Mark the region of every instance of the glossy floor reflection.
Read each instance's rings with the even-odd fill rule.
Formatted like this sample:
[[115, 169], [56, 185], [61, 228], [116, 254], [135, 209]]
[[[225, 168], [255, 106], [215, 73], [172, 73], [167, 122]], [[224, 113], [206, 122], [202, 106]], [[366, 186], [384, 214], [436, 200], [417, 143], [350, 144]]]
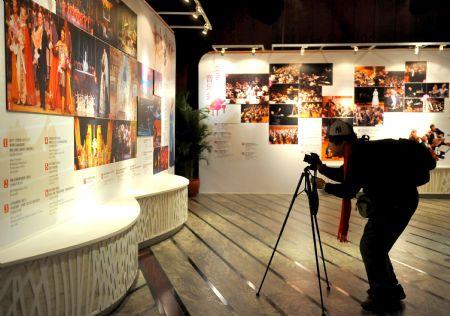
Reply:
[[[290, 201], [290, 195], [211, 194], [199, 196], [189, 202], [189, 219], [184, 228], [172, 238], [141, 252], [140, 266], [145, 275], [140, 277], [137, 288], [118, 309], [114, 314], [141, 315], [183, 315], [321, 315], [320, 301], [309, 215], [304, 197], [300, 197], [291, 216], [259, 298], [255, 294], [260, 282]], [[396, 315], [447, 315], [450, 307], [450, 200], [421, 199], [419, 208], [403, 235], [397, 242], [390, 254], [398, 277], [407, 295], [403, 310]], [[367, 282], [364, 268], [359, 252], [359, 242], [365, 222], [356, 211], [352, 213], [348, 245], [337, 242], [336, 235], [339, 220], [340, 200], [329, 196], [321, 196], [321, 204], [318, 218], [332, 292], [327, 293], [323, 283], [327, 315], [368, 315], [361, 310], [359, 303], [366, 298]], [[145, 283], [144, 276], [149, 282], [149, 287], [138, 287]]]

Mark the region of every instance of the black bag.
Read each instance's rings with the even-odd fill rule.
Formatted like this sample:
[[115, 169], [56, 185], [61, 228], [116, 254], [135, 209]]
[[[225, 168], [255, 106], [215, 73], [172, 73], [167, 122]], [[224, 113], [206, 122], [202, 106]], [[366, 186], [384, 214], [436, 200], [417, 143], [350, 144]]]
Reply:
[[406, 139], [385, 139], [373, 141], [369, 141], [367, 136], [363, 136], [358, 142], [366, 148], [366, 154], [370, 157], [367, 162], [367, 166], [380, 165], [380, 168], [374, 168], [371, 178], [384, 183], [389, 186], [401, 185], [414, 183], [416, 187], [424, 185], [430, 181], [430, 171], [436, 168], [436, 161], [433, 157], [428, 148], [422, 144]]

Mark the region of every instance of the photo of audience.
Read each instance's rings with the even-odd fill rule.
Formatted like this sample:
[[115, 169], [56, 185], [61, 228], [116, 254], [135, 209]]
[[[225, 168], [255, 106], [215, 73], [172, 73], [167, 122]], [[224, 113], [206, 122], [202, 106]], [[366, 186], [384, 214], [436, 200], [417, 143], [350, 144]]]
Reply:
[[335, 157], [333, 157], [333, 154], [329, 147], [328, 130], [331, 125], [336, 121], [339, 120], [347, 123], [351, 125], [353, 125], [353, 118], [323, 118], [322, 121], [322, 141], [321, 160], [324, 161], [343, 161], [343, 158]]
[[384, 106], [386, 92], [384, 87], [355, 87], [355, 102], [356, 106], [361, 107], [379, 107], [383, 108]]
[[269, 125], [298, 125], [298, 115], [296, 115], [296, 111], [297, 105], [277, 104], [270, 106]]
[[241, 107], [241, 123], [268, 123], [269, 121], [269, 106], [268, 102], [265, 102], [261, 104], [242, 104]]
[[416, 61], [405, 62], [405, 77], [404, 81], [405, 83], [412, 82], [424, 82], [426, 81], [427, 73], [427, 62], [425, 61], [422, 62]]
[[300, 85], [305, 86], [312, 86], [333, 85], [333, 63], [312, 63], [310, 64], [301, 64], [299, 77], [299, 81]]
[[401, 93], [403, 92], [403, 88], [401, 87], [391, 87], [387, 88], [385, 97], [384, 102], [386, 112], [401, 112], [403, 111], [404, 99]]
[[302, 102], [322, 102], [322, 87], [320, 86], [300, 86], [299, 91], [299, 95], [301, 103]]
[[355, 82], [355, 87], [381, 87], [385, 86], [386, 82], [386, 77], [387, 73], [384, 66], [359, 66], [355, 68], [354, 78]]
[[269, 126], [269, 144], [298, 144], [298, 126], [296, 125], [294, 126]]
[[427, 94], [429, 94], [431, 98], [448, 98], [449, 96], [449, 91], [448, 86], [449, 88], [449, 83], [427, 83], [426, 86], [426, 90]]
[[269, 81], [268, 74], [228, 74], [226, 77], [226, 99], [229, 104], [258, 104], [269, 100]]
[[269, 99], [271, 104], [278, 104], [282, 103], [289, 104], [296, 104], [299, 100], [299, 86], [296, 84], [279, 84], [275, 85], [272, 85], [269, 90], [270, 95], [270, 99]]
[[298, 84], [300, 71], [300, 64], [270, 64], [270, 74], [269, 81], [270, 85], [275, 84]]
[[408, 99], [405, 99], [404, 112], [423, 112], [423, 102], [421, 98], [412, 98]]
[[353, 99], [353, 97], [349, 96], [324, 96], [323, 99], [321, 113], [321, 117], [326, 118], [333, 118], [340, 117], [338, 118], [344, 117], [353, 118], [355, 115], [355, 105]]
[[422, 83], [405, 83], [405, 97], [408, 98], [420, 98], [425, 95], [426, 91], [426, 84]]

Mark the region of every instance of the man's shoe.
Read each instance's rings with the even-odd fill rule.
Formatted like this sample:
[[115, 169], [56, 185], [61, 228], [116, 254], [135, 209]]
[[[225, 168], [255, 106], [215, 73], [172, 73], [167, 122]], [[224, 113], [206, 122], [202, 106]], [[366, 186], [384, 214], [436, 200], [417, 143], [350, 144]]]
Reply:
[[366, 311], [373, 312], [381, 313], [379, 312], [393, 311], [400, 310], [402, 307], [400, 300], [389, 300], [385, 299], [375, 298], [368, 297], [365, 301], [361, 303], [361, 307]]

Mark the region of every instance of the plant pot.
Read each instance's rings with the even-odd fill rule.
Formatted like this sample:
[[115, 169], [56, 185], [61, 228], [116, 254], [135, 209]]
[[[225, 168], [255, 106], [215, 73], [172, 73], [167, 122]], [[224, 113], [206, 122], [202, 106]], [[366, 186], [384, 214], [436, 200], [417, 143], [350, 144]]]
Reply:
[[193, 180], [189, 180], [188, 192], [188, 196], [191, 197], [195, 197], [198, 195], [199, 191], [200, 183], [200, 179], [191, 179]]

